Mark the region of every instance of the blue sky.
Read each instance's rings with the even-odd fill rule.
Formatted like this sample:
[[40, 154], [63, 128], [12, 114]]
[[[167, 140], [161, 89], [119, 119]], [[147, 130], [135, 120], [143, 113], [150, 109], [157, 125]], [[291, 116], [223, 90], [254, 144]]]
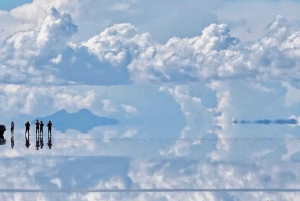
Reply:
[[[34, 196], [44, 200], [53, 200], [53, 194], [42, 191], [46, 189], [160, 189], [222, 189], [227, 188], [238, 189], [299, 188], [299, 175], [297, 162], [299, 155], [300, 105], [300, 52], [299, 1], [209, 1], [189, 0], [184, 3], [180, 1], [148, 1], [140, 0], [119, 1], [36, 0], [18, 7], [11, 0], [10, 5], [3, 3], [0, 8], [0, 113], [0, 122], [9, 128], [10, 122], [15, 121], [14, 149], [10, 147], [10, 132], [4, 133], [8, 143], [0, 148], [2, 178], [1, 189], [41, 189], [39, 193], [29, 195], [17, 192], [3, 195], [8, 200], [32, 200]], [[298, 200], [298, 194], [259, 193], [255, 192], [235, 193], [225, 191], [218, 193], [144, 193], [122, 194], [81, 192], [56, 195], [58, 200], [189, 200]], [[39, 117], [47, 117], [63, 109], [68, 113], [76, 113], [84, 109], [95, 115], [118, 120], [119, 124], [94, 127], [83, 133], [73, 121], [61, 129], [54, 128], [62, 122], [54, 118], [53, 145], [51, 150], [45, 145], [43, 149], [36, 150], [34, 125], [31, 129], [30, 148], [25, 148], [24, 123]], [[294, 124], [234, 124], [233, 121], [269, 122], [279, 120]], [[86, 116], [82, 123], [91, 120]]]
[[2, 0], [0, 3], [0, 9], [3, 10], [10, 11], [10, 10], [22, 5], [27, 3], [31, 3], [34, 1], [30, 0]]

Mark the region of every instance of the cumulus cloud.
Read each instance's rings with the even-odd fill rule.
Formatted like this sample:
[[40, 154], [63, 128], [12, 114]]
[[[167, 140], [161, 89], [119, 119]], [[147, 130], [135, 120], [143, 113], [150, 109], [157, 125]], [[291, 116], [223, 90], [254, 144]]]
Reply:
[[[154, 41], [149, 33], [139, 33], [136, 27], [129, 23], [116, 24], [105, 29], [100, 33], [91, 38], [80, 43], [66, 43], [77, 31], [77, 27], [71, 15], [63, 11], [59, 11], [53, 7], [47, 9], [47, 16], [44, 20], [39, 31], [29, 31], [16, 33], [5, 41], [0, 49], [3, 53], [2, 57], [5, 62], [1, 65], [12, 67], [10, 71], [4, 70], [2, 81], [15, 81], [17, 76], [19, 80], [29, 82], [47, 83], [71, 82], [87, 84], [105, 84], [103, 85], [153, 82], [201, 81], [228, 79], [245, 79], [257, 81], [268, 81], [272, 80], [283, 81], [289, 81], [298, 79], [298, 62], [299, 48], [296, 44], [299, 39], [299, 29], [281, 16], [277, 16], [268, 27], [267, 32], [263, 38], [248, 43], [240, 42], [238, 38], [231, 36], [229, 27], [225, 24], [212, 24], [204, 28], [201, 35], [191, 38], [181, 38], [175, 37], [171, 38], [163, 45]], [[259, 88], [259, 84], [252, 87]], [[20, 68], [25, 74], [20, 73]], [[42, 80], [41, 77], [48, 77]], [[27, 79], [29, 75], [32, 79]], [[260, 90], [269, 90], [264, 88]]]
[[[281, 16], [277, 16], [268, 28], [268, 32], [265, 36], [258, 40], [250, 43], [238, 43], [238, 39], [230, 36], [228, 27], [223, 24], [213, 24], [203, 30], [202, 35], [198, 37], [181, 39], [179, 38], [172, 38], [164, 45], [157, 45], [140, 54], [139, 58], [133, 61], [128, 67], [131, 74], [131, 78], [135, 81], [157, 81], [204, 80], [213, 78], [216, 79], [231, 79], [238, 78], [262, 80], [293, 80], [299, 77], [298, 72], [298, 49], [293, 41], [298, 40], [298, 34], [294, 27]], [[153, 54], [149, 54], [150, 49]]]
[[65, 39], [69, 37], [77, 31], [77, 27], [74, 23], [70, 15], [64, 12], [61, 12], [52, 7], [47, 10], [48, 15], [43, 22], [39, 31], [31, 30], [18, 32], [4, 40], [0, 48], [1, 56], [2, 60], [1, 65], [4, 70], [1, 78], [1, 82], [20, 83], [60, 83], [59, 78], [56, 78], [56, 69], [50, 68], [46, 65], [41, 64], [41, 60], [53, 57], [56, 53], [61, 46], [65, 47]]
[[[201, 140], [196, 139], [200, 138], [206, 135], [209, 129], [211, 129], [212, 123], [210, 118], [212, 114], [205, 108], [203, 106], [200, 98], [191, 96], [189, 87], [185, 85], [178, 85], [173, 88], [161, 87], [159, 90], [170, 94], [180, 106], [182, 112], [185, 116], [186, 120], [186, 125], [181, 131], [179, 140], [175, 142], [175, 144], [171, 147], [166, 150], [161, 150], [160, 152], [162, 155], [173, 154], [178, 156], [189, 155], [189, 150], [194, 146], [201, 144]], [[188, 141], [183, 139], [194, 139], [196, 140]]]
[[47, 48], [49, 48], [54, 46], [60, 43], [65, 39], [68, 38], [78, 31], [77, 30], [77, 25], [75, 25], [71, 15], [65, 12], [59, 12], [56, 8], [52, 7], [51, 7], [47, 9], [47, 16], [43, 22], [39, 31], [36, 37], [36, 39], [38, 47], [43, 47], [47, 46]]
[[[22, 20], [26, 25], [20, 27], [33, 27], [32, 30], [23, 29], [5, 39], [0, 47], [0, 83], [0, 110], [5, 114], [1, 120], [10, 121], [11, 117], [20, 113], [43, 116], [64, 108], [70, 112], [75, 112], [85, 107], [98, 114], [107, 114], [123, 118], [125, 124], [112, 128], [95, 128], [85, 135], [69, 129], [65, 134], [55, 131], [55, 144], [52, 152], [39, 152], [28, 150], [27, 155], [49, 155], [106, 156], [109, 165], [102, 175], [98, 173], [104, 169], [93, 162], [88, 164], [96, 165], [87, 172], [80, 172], [79, 179], [62, 176], [72, 171], [68, 170], [60, 174], [55, 171], [62, 167], [53, 162], [51, 166], [55, 169], [47, 179], [48, 184], [59, 188], [79, 186], [87, 183], [92, 187], [109, 189], [114, 188], [212, 188], [237, 188], [270, 187], [271, 183], [278, 187], [297, 186], [298, 173], [294, 171], [294, 164], [285, 166], [281, 164], [262, 164], [256, 161], [247, 166], [227, 163], [241, 157], [238, 153], [258, 159], [271, 156], [287, 160], [296, 156], [299, 151], [286, 141], [287, 153], [282, 157], [285, 147], [281, 145], [276, 150], [269, 147], [259, 147], [254, 151], [225, 139], [241, 134], [241, 138], [254, 134], [231, 125], [232, 117], [243, 112], [249, 115], [255, 112], [262, 115], [252, 119], [263, 119], [264, 106], [273, 101], [275, 97], [282, 97], [287, 90], [285, 101], [287, 107], [298, 106], [298, 91], [286, 83], [299, 78], [299, 47], [300, 36], [298, 27], [288, 21], [282, 16], [278, 16], [269, 25], [264, 36], [251, 42], [242, 42], [231, 34], [229, 25], [218, 23], [210, 24], [195, 36], [170, 38], [165, 42], [160, 42], [148, 32], [140, 29], [133, 23], [122, 23], [114, 24], [94, 18], [106, 26], [92, 36], [76, 42], [71, 37], [76, 37], [81, 28], [77, 23], [79, 3], [73, 0], [53, 1], [54, 7], [42, 0], [15, 10], [10, 13], [15, 17], [10, 21]], [[247, 199], [243, 195], [222, 193], [221, 195], [209, 193], [205, 194], [193, 194], [189, 197], [196, 200]], [[164, 161], [134, 160], [130, 162], [118, 158], [119, 165], [109, 164], [109, 156], [143, 157], [168, 156]], [[154, 199], [177, 200], [187, 199], [186, 195], [179, 196], [167, 195], [135, 195], [132, 200]], [[287, 120], [274, 115], [286, 115], [291, 112], [279, 108], [271, 118], [277, 119], [276, 124], [296, 123], [300, 120], [296, 115]], [[131, 2], [116, 2], [109, 12], [132, 10], [135, 5]], [[132, 83], [159, 83], [154, 90], [150, 90], [148, 85], [128, 85], [126, 90], [120, 86], [102, 88], [94, 85], [124, 85]], [[282, 88], [269, 88], [258, 82], [262, 80], [285, 81]], [[251, 80], [247, 86], [258, 92], [246, 94], [241, 82], [235, 82], [233, 88], [227, 80]], [[83, 198], [87, 200], [121, 198], [117, 196], [86, 194]], [[263, 104], [256, 106], [255, 110], [244, 108], [253, 99], [263, 99], [267, 100]], [[14, 150], [6, 150], [0, 155], [10, 157], [23, 156], [25, 152]], [[216, 163], [209, 164], [188, 158], [182, 159], [176, 157], [181, 156], [192, 157], [203, 158], [207, 157]], [[41, 187], [26, 177], [27, 171], [25, 175], [21, 175], [22, 185]], [[206, 83], [211, 93], [215, 95], [213, 99], [207, 98], [207, 92], [199, 88]], [[42, 168], [31, 170], [28, 175], [41, 175]], [[189, 81], [197, 81], [197, 90], [193, 91]], [[215, 140], [212, 144], [201, 140], [208, 136]], [[7, 85], [7, 83], [30, 84], [36, 86], [14, 85]], [[81, 199], [81, 195], [71, 195], [71, 199]], [[174, 139], [155, 141], [154, 137]], [[270, 123], [258, 120], [254, 123]], [[65, 84], [70, 86], [47, 86]], [[295, 133], [295, 129], [284, 132]], [[90, 85], [84, 87], [72, 84]], [[252, 173], [255, 169], [259, 170], [257, 174]], [[83, 31], [94, 32], [90, 28]], [[253, 97], [249, 102], [242, 101]], [[258, 198], [253, 194], [250, 199]], [[3, 163], [1, 169], [7, 169]], [[271, 96], [268, 101], [264, 96]], [[17, 133], [24, 132], [18, 128]], [[70, 167], [78, 168], [71, 163]], [[100, 164], [108, 164], [105, 160]], [[137, 139], [130, 142], [129, 138]], [[240, 97], [242, 92], [246, 97]], [[271, 135], [280, 133], [274, 131]], [[93, 177], [99, 174], [101, 178]], [[19, 183], [13, 187], [20, 187]], [[147, 139], [138, 140], [142, 137]]]
[[83, 46], [88, 48], [88, 51], [96, 55], [100, 61], [104, 62], [108, 62], [115, 66], [126, 66], [130, 63], [132, 59], [134, 59], [139, 52], [138, 38], [134, 38], [137, 34], [137, 29], [132, 25], [127, 23], [125, 24], [118, 24], [106, 29], [98, 35], [90, 39], [82, 44]]
[[58, 110], [65, 109], [72, 112], [78, 111], [80, 109], [85, 108], [89, 109], [95, 101], [95, 93], [92, 89], [91, 91], [88, 91], [85, 96], [77, 95], [72, 95], [63, 93], [59, 93], [55, 95], [54, 102], [54, 108]]

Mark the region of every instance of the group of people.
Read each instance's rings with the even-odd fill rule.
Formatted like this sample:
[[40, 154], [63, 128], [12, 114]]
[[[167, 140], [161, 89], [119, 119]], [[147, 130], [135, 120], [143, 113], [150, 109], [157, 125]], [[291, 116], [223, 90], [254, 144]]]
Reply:
[[[43, 121], [40, 121], [40, 123], [37, 119], [35, 124], [36, 126], [36, 149], [38, 150], [40, 146], [41, 148], [42, 149], [44, 145], [43, 140], [43, 131], [44, 125]], [[30, 145], [30, 138], [29, 140], [30, 133], [29, 135], [30, 127], [31, 126], [28, 120], [25, 124], [25, 145], [28, 149]], [[47, 144], [49, 148], [50, 150], [52, 146], [52, 138], [51, 140], [52, 135], [51, 130], [52, 132], [52, 123], [50, 120], [47, 124], [48, 130], [48, 142]], [[13, 149], [14, 145], [14, 123], [12, 120], [11, 125], [11, 146]], [[26, 133], [28, 134], [26, 137]]]
[[[43, 133], [44, 124], [42, 120], [40, 123], [37, 119], [35, 124], [36, 126], [36, 134], [40, 134]], [[30, 126], [29, 120], [25, 125], [25, 136], [27, 132], [29, 135], [30, 128], [31, 124]], [[48, 130], [48, 135], [51, 134], [52, 127], [52, 123], [50, 120], [47, 124]]]

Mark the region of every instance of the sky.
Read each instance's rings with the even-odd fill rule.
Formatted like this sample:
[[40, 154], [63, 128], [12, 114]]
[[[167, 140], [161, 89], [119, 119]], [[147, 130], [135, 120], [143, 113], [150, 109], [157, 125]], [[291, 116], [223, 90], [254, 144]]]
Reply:
[[[0, 122], [8, 127], [5, 136], [8, 143], [0, 146], [1, 173], [2, 181], [0, 189], [5, 200], [107, 200], [206, 200], [210, 201], [267, 200], [298, 200], [300, 193], [280, 192], [286, 189], [299, 189], [299, 172], [300, 90], [300, 52], [299, 1], [271, 0], [228, 1], [214, 0], [161, 1], [129, 0], [84, 0], [34, 0], [30, 1], [0, 1], [0, 112]], [[70, 114], [84, 110], [88, 110], [95, 116], [116, 119], [119, 123], [115, 125], [96, 126], [85, 132], [74, 129], [78, 124], [63, 130], [55, 129], [61, 122], [53, 122], [53, 146], [51, 150], [46, 145], [48, 138], [44, 135], [45, 148], [36, 150], [34, 126], [31, 127], [30, 148], [25, 148], [24, 123], [39, 117], [48, 117], [63, 109]], [[248, 189], [248, 192], [176, 192], [176, 189]], [[149, 189], [154, 192], [116, 193], [86, 192], [93, 189], [100, 190], [124, 189]], [[11, 148], [10, 121], [15, 121], [14, 147]], [[71, 190], [76, 192], [55, 193], [55, 190]], [[157, 192], [162, 189], [170, 189], [175, 191]], [[38, 192], [23, 193], [19, 189]], [[250, 189], [262, 189], [261, 194]], [[265, 189], [279, 189], [270, 193]]]
[[21, 6], [27, 3], [31, 3], [34, 1], [30, 0], [2, 0], [0, 4], [0, 9], [3, 11], [9, 11], [19, 6]]

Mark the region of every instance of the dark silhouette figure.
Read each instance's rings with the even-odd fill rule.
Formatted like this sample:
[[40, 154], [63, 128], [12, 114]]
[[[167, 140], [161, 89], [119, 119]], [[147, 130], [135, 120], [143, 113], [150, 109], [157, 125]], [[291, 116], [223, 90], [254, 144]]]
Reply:
[[30, 128], [30, 125], [29, 120], [25, 125], [26, 130], [25, 131], [25, 137], [26, 139], [26, 134], [27, 132], [29, 137], [30, 133], [29, 135]]
[[40, 136], [37, 132], [36, 134], [36, 150], [38, 150], [40, 145], [39, 146], [40, 140]]
[[11, 147], [13, 150], [14, 144], [14, 135], [12, 135], [11, 138]]
[[43, 135], [43, 129], [44, 125], [42, 120], [40, 123], [40, 128], [39, 133], [41, 134], [42, 133]]
[[40, 124], [38, 120], [37, 119], [35, 125], [36, 123], [36, 134], [38, 134], [40, 129]]
[[28, 149], [30, 145], [30, 143], [29, 134], [27, 138], [25, 134], [25, 138], [26, 142], [25, 145]]
[[14, 122], [12, 120], [11, 125], [11, 134], [15, 133], [14, 132]]
[[50, 134], [50, 137], [48, 134], [48, 142], [47, 144], [49, 148], [50, 150], [52, 146], [52, 138], [51, 140], [52, 134]]
[[40, 132], [40, 143], [41, 149], [42, 149], [44, 145], [43, 140], [43, 133], [41, 134]]
[[48, 137], [49, 139], [49, 135], [50, 133], [50, 137], [52, 133], [51, 132], [52, 128], [52, 124], [50, 120], [47, 125], [48, 129]]

